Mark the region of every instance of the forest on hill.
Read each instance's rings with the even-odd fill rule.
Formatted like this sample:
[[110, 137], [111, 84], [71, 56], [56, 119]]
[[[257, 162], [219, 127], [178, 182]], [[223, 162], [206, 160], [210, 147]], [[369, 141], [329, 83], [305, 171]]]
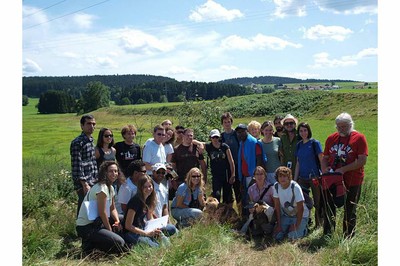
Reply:
[[[274, 85], [296, 83], [309, 83], [318, 82], [322, 83], [353, 82], [345, 80], [327, 80], [307, 79], [305, 80], [293, 78], [272, 76], [248, 77], [230, 79], [214, 82], [178, 81], [168, 77], [149, 75], [95, 75], [91, 76], [35, 77], [23, 77], [23, 95], [33, 98], [38, 98], [45, 92], [50, 90], [63, 91], [75, 99], [79, 99], [88, 83], [93, 82], [100, 82], [110, 89], [111, 100], [120, 105], [127, 104], [136, 104], [141, 99], [139, 103], [160, 102], [174, 102], [193, 99], [210, 100], [225, 96], [229, 97], [252, 94], [254, 91], [245, 86], [253, 84], [267, 84]], [[273, 91], [272, 86], [269, 91], [264, 91], [269, 93]]]
[[234, 84], [241, 85], [245, 86], [253, 84], [281, 84], [302, 83], [325, 83], [348, 82], [356, 82], [352, 80], [342, 80], [334, 79], [336, 80], [322, 79], [302, 79], [286, 77], [272, 76], [259, 76], [257, 77], [243, 77], [228, 79], [220, 81], [220, 83], [229, 84]]

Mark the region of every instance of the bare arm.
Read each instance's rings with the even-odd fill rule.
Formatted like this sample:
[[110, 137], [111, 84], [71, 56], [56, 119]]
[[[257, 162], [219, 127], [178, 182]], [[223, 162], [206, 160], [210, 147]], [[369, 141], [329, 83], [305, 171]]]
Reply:
[[107, 217], [106, 205], [107, 197], [105, 193], [103, 192], [99, 192], [101, 193], [98, 193], [96, 197], [97, 197], [98, 211], [100, 217], [103, 223], [103, 224], [107, 230], [112, 231], [112, 228], [109, 222], [108, 215]]
[[357, 159], [353, 162], [347, 165], [337, 169], [334, 171], [344, 174], [344, 173], [349, 171], [358, 169], [362, 167], [366, 164], [367, 158], [367, 156], [365, 155], [358, 155]]
[[299, 175], [299, 170], [300, 166], [298, 158], [297, 157], [297, 162], [296, 164], [294, 176], [294, 180], [297, 182]]
[[204, 181], [205, 185], [207, 182], [207, 166], [205, 161], [203, 160], [201, 160], [199, 161], [202, 172], [203, 173]]
[[179, 208], [188, 208], [188, 207], [187, 205], [183, 203], [184, 199], [184, 197], [182, 196], [178, 196], [177, 194], [176, 199], [177, 197], [177, 202], [176, 206]]
[[233, 184], [235, 180], [235, 166], [232, 154], [230, 150], [231, 149], [227, 149], [227, 152], [226, 150], [228, 160], [230, 167], [231, 175], [229, 179], [229, 183]]

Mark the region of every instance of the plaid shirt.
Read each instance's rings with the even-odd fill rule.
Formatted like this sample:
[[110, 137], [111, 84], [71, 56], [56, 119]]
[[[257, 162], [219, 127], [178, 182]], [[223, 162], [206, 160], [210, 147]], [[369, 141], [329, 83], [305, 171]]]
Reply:
[[95, 150], [92, 137], [88, 138], [83, 132], [71, 142], [70, 149], [71, 160], [72, 172], [72, 177], [74, 184], [75, 190], [82, 188], [82, 184], [79, 182], [82, 180], [86, 182], [92, 187], [97, 179], [97, 175], [98, 171], [97, 166], [95, 155]]

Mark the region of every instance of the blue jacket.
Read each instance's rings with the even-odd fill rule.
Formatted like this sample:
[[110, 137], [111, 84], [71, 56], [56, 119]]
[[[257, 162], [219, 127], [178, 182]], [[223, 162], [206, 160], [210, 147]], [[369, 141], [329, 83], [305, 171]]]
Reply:
[[250, 175], [253, 175], [253, 173], [257, 165], [256, 154], [256, 145], [259, 145], [261, 149], [262, 153], [263, 162], [265, 163], [267, 159], [265, 154], [262, 148], [262, 143], [252, 136], [253, 135], [248, 134], [246, 139], [244, 143], [240, 140], [238, 155], [238, 168], [239, 180], [242, 182], [243, 177], [241, 168], [242, 166], [242, 159], [241, 155], [242, 145], [244, 145], [244, 158], [248, 166], [248, 171]]

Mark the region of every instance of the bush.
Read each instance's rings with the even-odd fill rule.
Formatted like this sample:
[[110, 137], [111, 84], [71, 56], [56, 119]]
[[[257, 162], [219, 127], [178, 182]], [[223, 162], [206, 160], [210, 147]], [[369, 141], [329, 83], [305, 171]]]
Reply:
[[22, 104], [23, 106], [27, 106], [29, 104], [29, 100], [28, 96], [24, 95], [22, 97]]

